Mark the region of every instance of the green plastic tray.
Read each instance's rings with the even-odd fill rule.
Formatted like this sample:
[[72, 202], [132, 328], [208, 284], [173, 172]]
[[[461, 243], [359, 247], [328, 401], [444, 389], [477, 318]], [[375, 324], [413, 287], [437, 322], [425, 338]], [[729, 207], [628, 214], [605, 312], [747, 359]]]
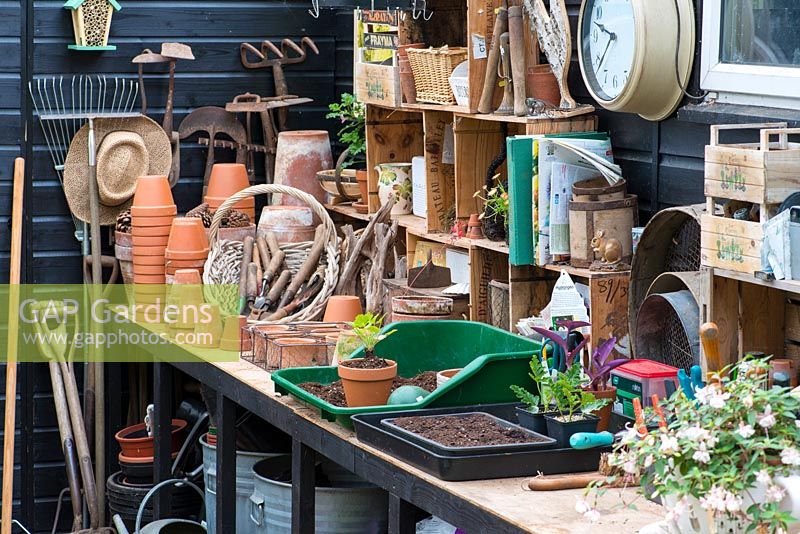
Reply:
[[[320, 410], [322, 417], [351, 428], [350, 416], [358, 414], [402, 410], [511, 402], [517, 400], [508, 386], [513, 384], [528, 388], [535, 387], [529, 376], [529, 363], [533, 353], [539, 351], [541, 347], [539, 343], [481, 323], [462, 321], [420, 321], [396, 323], [386, 326], [383, 330], [398, 330], [377, 346], [376, 352], [379, 356], [397, 361], [399, 376], [409, 378], [426, 371], [438, 371], [454, 368], [463, 368], [462, 372], [419, 402], [400, 405], [345, 408], [334, 406], [298, 387], [299, 383], [314, 382], [326, 384], [339, 380], [336, 366], [325, 366], [283, 369], [271, 373], [277, 392], [291, 395]], [[363, 357], [363, 349], [358, 349], [351, 357]]]

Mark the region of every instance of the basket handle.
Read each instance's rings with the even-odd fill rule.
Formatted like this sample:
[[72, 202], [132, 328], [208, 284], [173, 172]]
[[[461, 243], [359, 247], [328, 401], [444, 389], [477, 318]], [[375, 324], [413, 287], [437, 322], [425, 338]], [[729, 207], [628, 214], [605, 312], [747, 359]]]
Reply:
[[346, 158], [349, 153], [349, 148], [346, 148], [341, 154], [338, 159], [336, 164], [334, 176], [334, 181], [338, 192], [340, 196], [344, 198], [345, 200], [354, 201], [358, 199], [357, 197], [353, 197], [347, 194], [344, 189], [342, 185], [341, 179], [342, 167]]
[[712, 125], [710, 128], [710, 146], [719, 146], [719, 130], [737, 130], [756, 129], [760, 130], [766, 128], [784, 128], [788, 126], [788, 123], [784, 122], [777, 122], [773, 123], [757, 123]]
[[779, 135], [779, 147], [782, 151], [788, 149], [788, 135], [793, 135], [800, 134], [800, 128], [771, 128], [769, 129], [762, 129], [760, 133], [760, 147], [761, 151], [768, 152], [770, 149], [770, 137], [774, 135]]

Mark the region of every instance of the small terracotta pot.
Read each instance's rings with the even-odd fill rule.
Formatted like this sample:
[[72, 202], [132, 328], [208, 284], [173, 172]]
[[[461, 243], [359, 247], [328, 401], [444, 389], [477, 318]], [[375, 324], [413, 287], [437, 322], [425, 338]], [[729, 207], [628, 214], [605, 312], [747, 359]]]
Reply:
[[134, 273], [134, 284], [142, 284], [146, 285], [153, 284], [164, 285], [166, 282], [165, 275], [159, 275], [137, 274]]
[[131, 241], [132, 239], [133, 246], [144, 247], [160, 247], [165, 250], [168, 240], [168, 236], [132, 236]]
[[557, 107], [560, 106], [561, 97], [556, 79], [549, 64], [528, 67], [526, 75], [526, 86], [530, 97], [547, 102]]
[[325, 309], [323, 320], [325, 322], [353, 322], [358, 314], [364, 313], [359, 296], [336, 295], [329, 298]]
[[391, 392], [392, 383], [397, 374], [397, 365], [395, 361], [385, 360], [390, 364], [387, 368], [373, 369], [359, 369], [341, 365], [337, 366], [338, 374], [341, 379], [348, 407], [381, 406], [385, 405]]
[[[178, 269], [165, 268], [165, 272], [166, 282], [167, 285], [172, 285], [174, 282], [174, 278], [175, 274]], [[203, 273], [204, 275], [204, 270], [200, 269], [197, 269], [202, 279]]]
[[[231, 196], [250, 186], [247, 171], [245, 165], [237, 163], [218, 163], [213, 165], [204, 201], [209, 204], [209, 208], [214, 211], [226, 200]], [[255, 199], [251, 197], [237, 203], [234, 208], [245, 212], [252, 217], [254, 217]]]
[[[194, 262], [195, 261], [206, 261], [209, 249], [197, 252], [173, 252], [167, 249], [165, 253], [165, 260], [177, 260]], [[191, 265], [188, 267], [192, 267]]]
[[307, 206], [290, 206], [278, 205], [274, 206], [264, 206], [258, 224], [258, 236], [266, 237], [267, 233], [274, 233], [279, 243], [295, 243], [313, 240], [316, 228], [313, 223], [314, 217], [312, 210]]
[[277, 338], [272, 341], [276, 346], [276, 351], [279, 355], [279, 361], [275, 362], [275, 366], [282, 369], [284, 368], [307, 367], [327, 364], [327, 345], [323, 344], [319, 339], [304, 337], [287, 337], [285, 338]]
[[156, 217], [173, 216], [177, 215], [177, 207], [173, 204], [173, 205], [145, 207], [131, 207], [131, 217]]
[[461, 368], [457, 368], [453, 369], [444, 370], [437, 372], [436, 377], [437, 388], [442, 387], [446, 383], [454, 376], [462, 370]]
[[174, 216], [150, 217], [142, 217], [132, 216], [132, 228], [143, 227], [154, 227], [171, 226]]
[[267, 324], [263, 325], [255, 325], [251, 328], [252, 332], [252, 344], [254, 360], [258, 362], [266, 362], [267, 358], [267, 350], [268, 340], [277, 336], [290, 334], [291, 330], [288, 326], [279, 324]]
[[174, 201], [168, 179], [164, 174], [159, 176], [142, 176], [137, 179], [135, 191], [133, 199], [132, 207], [155, 207], [174, 206]]
[[240, 350], [246, 352], [251, 350], [252, 348], [249, 332], [243, 330], [247, 325], [247, 316], [239, 315], [241, 316], [228, 316], [224, 321], [222, 337], [219, 348], [223, 350], [239, 352]]
[[417, 101], [417, 96], [414, 76], [411, 68], [409, 59], [407, 57], [403, 58], [398, 58], [399, 76], [401, 89], [404, 102], [411, 104], [415, 104]]
[[209, 250], [209, 242], [204, 228], [201, 219], [194, 217], [180, 217], [173, 221], [168, 243], [167, 248], [171, 253], [180, 252], [186, 252], [197, 253]]
[[[247, 236], [256, 237], [256, 224], [252, 224], [246, 227], [226, 228], [219, 228], [218, 231], [217, 236], [219, 240], [226, 240], [243, 242]], [[210, 228], [205, 228], [208, 237], [210, 234]]]
[[599, 422], [597, 424], [597, 432], [600, 432], [608, 430], [613, 409], [613, 404], [616, 398], [617, 388], [613, 386], [608, 386], [607, 389], [600, 391], [590, 391], [597, 399], [609, 399], [610, 401], [608, 405], [597, 411], [591, 413], [600, 418]]
[[171, 219], [168, 225], [145, 227], [139, 227], [133, 226], [131, 230], [131, 235], [135, 237], [137, 236], [146, 237], [168, 237], [171, 227], [172, 220]]
[[177, 269], [202, 269], [205, 264], [205, 260], [200, 259], [196, 260], [183, 260], [173, 259], [167, 258], [165, 266], [168, 268]]
[[[236, 204], [233, 208], [244, 213], [249, 217], [251, 221], [255, 219], [255, 205], [254, 198], [249, 198]], [[209, 206], [209, 210], [213, 215], [228, 198], [205, 197], [204, 199]], [[248, 200], [253, 201], [252, 205], [248, 205]]]
[[[129, 458], [138, 458], [153, 457], [154, 453], [154, 437], [147, 435], [146, 425], [142, 423], [122, 429], [115, 434], [115, 438], [118, 442], [120, 446], [122, 455]], [[172, 419], [171, 446], [171, 452], [177, 452], [180, 448], [183, 438], [183, 433], [187, 425], [186, 421], [179, 419]]]
[[467, 237], [471, 239], [483, 239], [484, 237], [482, 230], [482, 224], [479, 218], [479, 214], [471, 214], [469, 220], [468, 225], [469, 231]]
[[126, 233], [115, 231], [115, 245], [123, 247], [130, 247], [133, 245], [132, 238], [132, 233]]
[[201, 285], [202, 283], [199, 271], [195, 269], [179, 269], [175, 272], [174, 281], [175, 284], [190, 284]]
[[368, 171], [364, 169], [357, 169], [356, 172], [356, 179], [359, 187], [361, 198], [361, 203], [366, 204], [368, 201]]
[[136, 257], [159, 256], [163, 257], [165, 253], [165, 246], [133, 246], [133, 252], [134, 262]]
[[369, 212], [369, 208], [368, 204], [364, 203], [353, 203], [353, 206], [357, 213], [364, 214], [368, 213]]
[[134, 267], [139, 266], [147, 265], [154, 266], [159, 266], [163, 269], [165, 265], [165, 256], [138, 256], [134, 255]]
[[155, 265], [145, 265], [133, 264], [133, 273], [141, 275], [164, 275], [166, 269], [162, 266]]

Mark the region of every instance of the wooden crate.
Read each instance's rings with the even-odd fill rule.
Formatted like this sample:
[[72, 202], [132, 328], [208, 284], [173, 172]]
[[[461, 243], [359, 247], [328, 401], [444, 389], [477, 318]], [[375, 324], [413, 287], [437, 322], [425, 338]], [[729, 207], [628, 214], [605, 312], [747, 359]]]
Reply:
[[[792, 193], [800, 190], [800, 143], [790, 143], [787, 135], [800, 133], [800, 128], [786, 128], [786, 123], [760, 123], [762, 124], [711, 125], [711, 143], [705, 149], [705, 196], [744, 201], [761, 205], [780, 204]], [[719, 144], [719, 130], [740, 130], [743, 129], [760, 129], [760, 143], [726, 144]], [[778, 136], [778, 143], [769, 142], [773, 136]]]
[[705, 266], [714, 267], [751, 274], [761, 269], [761, 249], [764, 239], [764, 233], [761, 223], [748, 221], [741, 221], [714, 215], [702, 214], [701, 218], [701, 263]]
[[399, 107], [402, 100], [402, 95], [400, 87], [399, 67], [359, 62], [355, 66], [355, 83], [354, 87], [356, 95], [361, 102], [389, 107]]

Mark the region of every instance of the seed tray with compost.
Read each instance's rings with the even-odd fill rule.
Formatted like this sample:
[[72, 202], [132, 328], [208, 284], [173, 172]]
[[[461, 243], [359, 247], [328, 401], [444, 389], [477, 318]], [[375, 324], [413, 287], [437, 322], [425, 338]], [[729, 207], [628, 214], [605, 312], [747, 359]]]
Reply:
[[448, 454], [457, 456], [528, 451], [552, 447], [555, 440], [484, 412], [466, 412], [449, 415], [417, 416], [401, 417], [381, 420], [381, 424], [412, 441], [422, 445], [439, 454]]

